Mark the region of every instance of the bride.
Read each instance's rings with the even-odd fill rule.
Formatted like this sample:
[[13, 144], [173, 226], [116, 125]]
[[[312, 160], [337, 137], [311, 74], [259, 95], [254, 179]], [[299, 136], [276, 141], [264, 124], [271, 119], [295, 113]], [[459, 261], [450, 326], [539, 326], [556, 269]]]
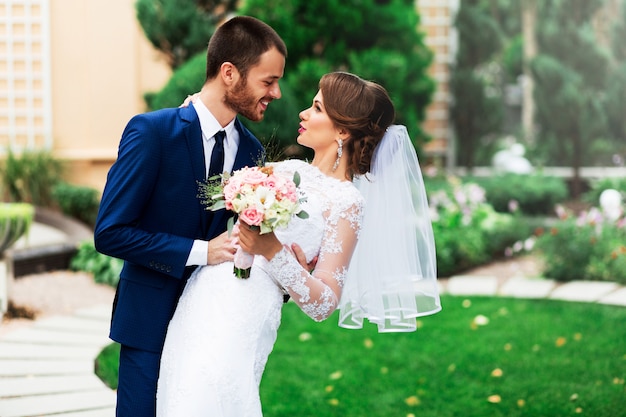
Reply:
[[[316, 153], [310, 164], [297, 159], [274, 163], [274, 173], [291, 178], [296, 171], [301, 175], [300, 187], [308, 200], [301, 206], [309, 215], [307, 219], [294, 218], [286, 228], [262, 235], [243, 224], [239, 228], [239, 245], [246, 251], [256, 255], [250, 278], [244, 280], [234, 277], [232, 262], [198, 268], [188, 281], [169, 326], [162, 356], [157, 396], [157, 416], [162, 417], [262, 417], [259, 386], [268, 357], [275, 343], [280, 322], [283, 295], [287, 294], [314, 321], [326, 320], [336, 309], [340, 309], [340, 326], [360, 329], [365, 318], [378, 325], [380, 331], [415, 331], [415, 317], [436, 312], [441, 309], [437, 290], [433, 239], [422, 180], [414, 150], [404, 127], [391, 125], [395, 116], [393, 105], [384, 87], [348, 73], [336, 72], [323, 76], [311, 107], [301, 112], [298, 142]], [[315, 269], [311, 272], [300, 264], [290, 249], [291, 243], [298, 243], [309, 261], [317, 257]], [[380, 196], [383, 190], [393, 201]]]

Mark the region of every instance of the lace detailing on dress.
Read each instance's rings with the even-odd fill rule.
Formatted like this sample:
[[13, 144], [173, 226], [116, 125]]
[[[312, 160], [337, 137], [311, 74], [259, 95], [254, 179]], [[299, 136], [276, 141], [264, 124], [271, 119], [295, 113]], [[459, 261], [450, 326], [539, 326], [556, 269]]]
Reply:
[[[294, 296], [294, 300], [307, 315], [317, 321], [321, 321], [328, 317], [334, 310], [338, 303], [338, 298], [331, 288], [315, 278], [305, 271], [290, 252], [284, 248], [268, 263], [270, 275], [285, 289]], [[321, 288], [319, 296], [312, 298], [310, 286], [314, 285]]]
[[294, 257], [284, 248], [268, 263], [269, 269], [269, 273], [284, 289], [289, 289], [291, 293], [297, 295], [297, 301], [300, 303], [308, 303], [310, 300], [310, 290], [306, 283], [307, 277], [302, 277], [302, 273], [303, 269]]
[[309, 262], [317, 254], [318, 260], [315, 270], [312, 274], [305, 270], [288, 250], [284, 249], [276, 255], [268, 264], [268, 273], [286, 290], [292, 295], [294, 300], [304, 312], [316, 321], [320, 321], [329, 317], [337, 307], [350, 259], [359, 235], [363, 209], [363, 198], [351, 183], [324, 176], [318, 169], [300, 161], [292, 160], [276, 164], [276, 171], [291, 175], [296, 171], [300, 172], [302, 180], [300, 186], [308, 201], [302, 205], [309, 215], [309, 220], [294, 219], [285, 231], [276, 233], [283, 244], [295, 242], [305, 249]]

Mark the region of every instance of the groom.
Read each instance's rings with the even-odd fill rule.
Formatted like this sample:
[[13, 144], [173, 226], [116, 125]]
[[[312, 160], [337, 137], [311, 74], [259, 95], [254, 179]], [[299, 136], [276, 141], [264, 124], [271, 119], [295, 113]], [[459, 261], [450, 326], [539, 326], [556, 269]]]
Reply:
[[[198, 265], [216, 264], [233, 259], [235, 247], [225, 231], [228, 214], [225, 210], [214, 212], [206, 211], [197, 196], [198, 181], [203, 181], [210, 171], [224, 172], [258, 164], [264, 155], [262, 145], [235, 117], [240, 114], [253, 121], [261, 121], [268, 106], [273, 100], [282, 97], [278, 81], [283, 75], [287, 51], [284, 42], [272, 28], [255, 18], [240, 16], [226, 22], [216, 30], [208, 45], [205, 82], [195, 103], [186, 107], [166, 109], [135, 116], [128, 123], [121, 137], [117, 159], [109, 171], [95, 228], [95, 245], [99, 252], [122, 259], [124, 263], [114, 301], [110, 337], [121, 345], [116, 415], [126, 417], [154, 417], [160, 357], [168, 324], [187, 279]], [[223, 148], [214, 136], [224, 130]], [[210, 159], [214, 151], [224, 162]]]

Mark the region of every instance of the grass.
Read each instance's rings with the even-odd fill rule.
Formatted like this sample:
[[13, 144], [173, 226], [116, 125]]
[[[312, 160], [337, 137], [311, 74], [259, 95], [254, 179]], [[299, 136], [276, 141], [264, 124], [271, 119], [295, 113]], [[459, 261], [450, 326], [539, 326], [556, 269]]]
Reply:
[[370, 325], [360, 331], [340, 329], [335, 316], [322, 323], [311, 322], [292, 302], [285, 306], [278, 340], [269, 360], [261, 386], [261, 393], [265, 417], [297, 416], [302, 417], [367, 417], [526, 416], [572, 416], [615, 417], [626, 416], [626, 308], [545, 300], [443, 296], [443, 312], [420, 319], [421, 328], [415, 333], [380, 334]]

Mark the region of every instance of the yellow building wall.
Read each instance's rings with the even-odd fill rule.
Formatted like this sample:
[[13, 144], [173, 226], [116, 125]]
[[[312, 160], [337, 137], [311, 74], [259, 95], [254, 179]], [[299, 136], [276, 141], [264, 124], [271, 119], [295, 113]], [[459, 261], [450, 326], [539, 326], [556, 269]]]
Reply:
[[50, 30], [53, 154], [58, 158], [67, 161], [67, 180], [73, 183], [103, 189], [107, 172], [116, 157], [119, 140], [124, 126], [133, 115], [145, 111], [144, 92], [159, 90], [171, 76], [171, 72], [165, 61], [146, 39], [136, 18], [133, 0], [88, 1], [84, 0], [50, 0]]

